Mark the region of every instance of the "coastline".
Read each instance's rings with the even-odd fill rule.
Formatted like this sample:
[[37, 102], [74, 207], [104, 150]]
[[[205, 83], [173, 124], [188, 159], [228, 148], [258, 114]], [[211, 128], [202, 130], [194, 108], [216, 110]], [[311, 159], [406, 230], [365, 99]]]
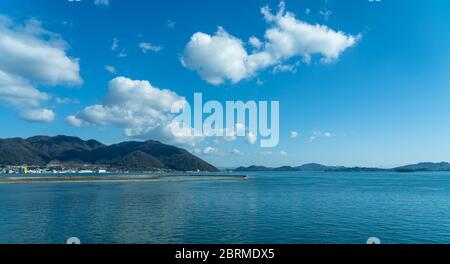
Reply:
[[27, 184], [48, 184], [71, 183], [114, 183], [137, 182], [151, 182], [194, 181], [215, 181], [238, 180], [244, 180], [248, 177], [244, 175], [182, 175], [184, 176], [176, 175], [141, 176], [134, 175], [126, 176], [78, 176], [67, 176], [49, 177], [51, 176], [43, 177], [8, 177], [0, 178], [0, 185]]

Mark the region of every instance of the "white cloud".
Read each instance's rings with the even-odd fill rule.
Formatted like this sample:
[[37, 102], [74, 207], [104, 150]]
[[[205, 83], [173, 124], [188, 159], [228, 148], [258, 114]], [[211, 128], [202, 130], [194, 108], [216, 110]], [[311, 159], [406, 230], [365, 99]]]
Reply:
[[218, 153], [218, 149], [208, 146], [209, 147], [205, 147], [202, 152], [203, 154], [208, 155], [214, 154]]
[[139, 48], [141, 49], [143, 53], [146, 53], [150, 51], [154, 52], [158, 52], [162, 50], [162, 47], [160, 46], [153, 45], [150, 43], [143, 42], [139, 44]]
[[0, 101], [14, 108], [20, 109], [21, 108], [35, 108], [40, 106], [41, 102], [50, 99], [50, 95], [45, 93], [41, 92], [32, 85], [29, 81], [17, 76], [11, 75], [1, 70], [0, 71]]
[[0, 24], [0, 53], [2, 57], [0, 61], [0, 70], [6, 72], [12, 76], [18, 76], [36, 82], [48, 85], [67, 84], [80, 84], [82, 81], [79, 75], [79, 68], [78, 59], [69, 58], [66, 54], [67, 47], [66, 43], [55, 34], [47, 31], [41, 27], [41, 22], [34, 20], [30, 20], [23, 26], [17, 26], [17, 27]]
[[120, 41], [116, 38], [114, 38], [112, 43], [111, 50], [113, 51], [117, 50], [119, 42]]
[[177, 124], [172, 124], [174, 116], [171, 112], [172, 105], [177, 102], [186, 102], [185, 98], [178, 95], [174, 92], [166, 89], [160, 89], [153, 86], [147, 81], [132, 80], [124, 77], [119, 77], [109, 81], [109, 92], [103, 99], [102, 103], [86, 107], [73, 116], [69, 116], [66, 120], [70, 123], [76, 126], [87, 124], [118, 127], [124, 129], [124, 134], [129, 137], [134, 138], [142, 138], [146, 139], [151, 138], [161, 140], [170, 143], [184, 145], [194, 145], [204, 139], [202, 137], [194, 136], [188, 136], [193, 133], [181, 133], [185, 131], [177, 131]]
[[95, 105], [87, 107], [78, 115], [90, 123], [104, 125], [108, 124], [118, 126], [130, 127], [146, 129], [147, 126], [141, 127], [140, 124], [148, 125], [152, 127], [168, 119], [166, 113], [170, 112], [172, 104], [179, 100], [185, 99], [168, 90], [164, 90], [154, 87], [147, 81], [137, 81], [122, 77], [118, 77], [109, 82], [109, 92], [104, 99], [102, 104]]
[[259, 153], [263, 156], [270, 156], [274, 153], [269, 151], [266, 151]]
[[77, 118], [76, 116], [72, 115], [66, 117], [66, 121], [71, 125], [77, 127], [81, 127], [83, 125], [83, 121], [82, 120]]
[[20, 110], [20, 117], [25, 120], [30, 121], [39, 121], [48, 122], [54, 119], [54, 114], [52, 110], [42, 108], [41, 104], [51, 98], [49, 94], [39, 91], [37, 85], [55, 86], [58, 85], [77, 85], [83, 82], [79, 74], [79, 68], [78, 59], [68, 57], [66, 53], [68, 45], [56, 34], [43, 29], [40, 22], [36, 20], [29, 20], [23, 25], [17, 25], [10, 18], [3, 16], [0, 20], [0, 102], [15, 109]]
[[120, 58], [124, 58], [128, 56], [127, 52], [124, 48], [121, 52], [119, 52], [117, 56]]
[[245, 78], [250, 74], [245, 64], [245, 60], [249, 56], [243, 46], [242, 41], [228, 34], [223, 28], [220, 27], [214, 36], [199, 32], [194, 34], [186, 47], [181, 60], [183, 65], [188, 68], [197, 71], [203, 79], [210, 83], [215, 85], [223, 83], [227, 79], [235, 83]]
[[280, 154], [282, 156], [286, 156], [289, 154], [285, 151], [280, 151], [279, 155]]
[[117, 72], [117, 71], [115, 67], [110, 65], [105, 65], [104, 69], [108, 72], [112, 74], [118, 73]]
[[263, 43], [256, 37], [253, 36], [249, 38], [249, 41], [250, 45], [256, 49], [260, 49], [263, 45]]
[[98, 6], [109, 6], [110, 2], [109, 0], [94, 0], [94, 4]]
[[[342, 52], [355, 45], [361, 37], [359, 35], [355, 36], [331, 29], [323, 25], [313, 25], [297, 19], [294, 14], [285, 11], [285, 4], [281, 1], [279, 13], [273, 14], [267, 6], [260, 10], [269, 26], [265, 33], [263, 42], [255, 37], [250, 38], [249, 43], [255, 49], [252, 53], [248, 53], [242, 40], [233, 36], [220, 27], [214, 35], [210, 35], [200, 32], [195, 33], [185, 48], [181, 60], [182, 64], [187, 68], [197, 71], [202, 78], [213, 85], [219, 85], [228, 80], [234, 83], [254, 76], [259, 72], [270, 67], [276, 67], [293, 58], [299, 58], [307, 64], [313, 55], [320, 55], [322, 63], [328, 63], [338, 59]], [[286, 66], [278, 66], [277, 70], [286, 69]]]
[[117, 57], [122, 58], [124, 58], [128, 56], [127, 52], [128, 52], [125, 48], [121, 48], [119, 51], [119, 40], [118, 38], [114, 38], [112, 42], [111, 49], [114, 52], [118, 52], [117, 55]]
[[27, 121], [36, 122], [50, 122], [54, 120], [55, 115], [53, 111], [49, 109], [32, 109], [34, 110], [29, 110], [21, 113], [20, 116], [23, 119]]
[[[148, 127], [146, 134], [142, 134], [142, 129], [134, 130], [133, 128], [125, 129], [125, 135], [131, 137], [146, 138], [150, 138], [159, 140], [176, 145], [185, 145], [194, 146], [203, 141], [205, 137], [201, 136], [193, 136], [195, 131], [193, 128], [180, 128], [179, 125], [181, 124], [173, 123], [167, 120], [167, 123], [162, 124], [153, 129]], [[168, 119], [173, 117], [169, 115]]]
[[336, 31], [323, 25], [313, 25], [296, 19], [295, 15], [289, 12], [285, 12], [285, 3], [281, 2], [279, 11], [276, 15], [272, 14], [267, 6], [262, 8], [262, 12], [267, 22], [272, 23], [272, 27], [267, 30], [265, 34], [269, 51], [277, 60], [282, 59], [288, 59], [295, 56], [305, 57], [309, 57], [314, 54], [321, 54], [326, 61], [331, 61], [339, 58], [340, 54], [357, 43], [360, 36], [353, 36], [340, 31]]
[[299, 134], [297, 131], [293, 131], [290, 133], [290, 137], [292, 138], [296, 138], [300, 135]]
[[310, 142], [314, 142], [316, 139], [321, 138], [330, 138], [336, 136], [333, 133], [329, 132], [315, 131], [315, 133], [314, 131], [310, 137]]

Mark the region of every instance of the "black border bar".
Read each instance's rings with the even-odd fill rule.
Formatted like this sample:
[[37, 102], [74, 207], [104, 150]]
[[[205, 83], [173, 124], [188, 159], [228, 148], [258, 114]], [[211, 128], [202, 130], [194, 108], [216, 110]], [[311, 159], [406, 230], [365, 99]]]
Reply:
[[[385, 261], [403, 261], [410, 259], [429, 261], [436, 257], [450, 260], [450, 245], [444, 245], [266, 245], [256, 245], [0, 245], [0, 256], [7, 256], [18, 261], [24, 257], [31, 258], [35, 261], [56, 261], [60, 263], [94, 261], [100, 259], [104, 261], [110, 261], [123, 263], [136, 262], [137, 259], [141, 263], [235, 263], [299, 263], [304, 260], [326, 261], [331, 264], [337, 261], [357, 261], [361, 263]], [[270, 254], [257, 258], [219, 258], [221, 250], [229, 250], [236, 252], [256, 249], [263, 250], [271, 249], [274, 254]], [[186, 251], [210, 251], [209, 258], [205, 261], [201, 259], [176, 259], [176, 253], [184, 249]], [[216, 256], [211, 256], [215, 252]]]

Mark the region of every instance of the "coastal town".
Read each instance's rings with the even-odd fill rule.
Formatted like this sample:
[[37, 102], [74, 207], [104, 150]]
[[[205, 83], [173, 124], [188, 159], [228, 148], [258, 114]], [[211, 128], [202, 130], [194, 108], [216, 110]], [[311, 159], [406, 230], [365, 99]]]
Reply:
[[0, 174], [16, 174], [21, 175], [44, 174], [42, 175], [51, 174], [97, 174], [114, 174], [121, 173], [119, 174], [138, 173], [146, 173], [150, 172], [155, 173], [183, 172], [184, 173], [196, 174], [202, 172], [200, 169], [194, 170], [178, 171], [170, 169], [165, 169], [157, 168], [150, 170], [136, 170], [124, 168], [118, 168], [107, 165], [85, 164], [64, 164], [57, 162], [52, 162], [45, 166], [27, 165], [0, 165]]
[[75, 167], [55, 166], [47, 166], [43, 167], [39, 166], [29, 166], [24, 165], [20, 166], [0, 166], [0, 174], [100, 174], [120, 172], [117, 170], [112, 170], [106, 167], [84, 166]]

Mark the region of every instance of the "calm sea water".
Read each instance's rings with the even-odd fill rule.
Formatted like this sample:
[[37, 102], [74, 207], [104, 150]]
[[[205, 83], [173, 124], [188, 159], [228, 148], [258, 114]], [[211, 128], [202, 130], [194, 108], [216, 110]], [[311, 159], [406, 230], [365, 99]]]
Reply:
[[0, 243], [64, 243], [68, 237], [77, 236], [84, 243], [365, 243], [368, 237], [377, 236], [384, 243], [450, 243], [450, 173], [318, 173], [249, 173], [248, 180], [105, 183], [46, 184], [24, 185], [0, 185]]

